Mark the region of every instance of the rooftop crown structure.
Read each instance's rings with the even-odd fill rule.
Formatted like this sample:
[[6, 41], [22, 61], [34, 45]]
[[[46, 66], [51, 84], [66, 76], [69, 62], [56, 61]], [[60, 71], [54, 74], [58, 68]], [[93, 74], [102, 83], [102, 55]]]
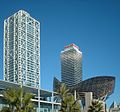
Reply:
[[82, 80], [82, 53], [79, 49], [79, 47], [74, 44], [69, 44], [71, 45], [65, 46], [64, 51], [61, 52], [61, 69], [62, 79], [61, 77], [63, 84], [64, 82], [67, 86], [71, 86], [70, 87], [75, 85], [81, 82]]
[[22, 10], [21, 10], [16, 13], [8, 18], [4, 21], [4, 80], [11, 82], [19, 83], [31, 86], [36, 87], [39, 85], [40, 65], [40, 23], [29, 15], [28, 13]]

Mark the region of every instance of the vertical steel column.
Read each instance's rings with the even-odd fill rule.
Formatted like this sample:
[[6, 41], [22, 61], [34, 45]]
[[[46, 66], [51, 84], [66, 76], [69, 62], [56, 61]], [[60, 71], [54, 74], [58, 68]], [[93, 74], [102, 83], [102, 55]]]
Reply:
[[38, 84], [38, 112], [40, 112], [40, 86]]
[[[39, 79], [38, 92], [38, 112], [40, 112], [40, 74], [41, 74], [39, 70], [39, 77], [38, 75]], [[39, 63], [41, 66], [40, 61], [40, 56], [39, 57]], [[40, 38], [40, 33], [41, 29], [39, 32], [39, 36]], [[39, 28], [40, 30], [40, 26], [39, 24]], [[39, 40], [39, 43], [41, 46], [40, 42]], [[39, 65], [39, 69], [40, 71], [40, 67]], [[39, 49], [40, 51], [40, 48]], [[39, 54], [40, 55], [40, 52]]]
[[76, 90], [74, 90], [74, 98], [76, 101]]
[[54, 103], [53, 105], [54, 102], [53, 97], [54, 99], [54, 94], [52, 90], [52, 112], [54, 111]]

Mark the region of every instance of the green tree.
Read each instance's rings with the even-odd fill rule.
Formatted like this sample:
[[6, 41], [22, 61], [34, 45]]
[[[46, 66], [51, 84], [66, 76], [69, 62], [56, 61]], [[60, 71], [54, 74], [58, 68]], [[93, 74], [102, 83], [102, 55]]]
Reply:
[[31, 100], [34, 96], [32, 93], [27, 93], [23, 92], [23, 89], [21, 88], [16, 89], [14, 88], [11, 88], [7, 89], [5, 92], [4, 90], [3, 96], [6, 101], [8, 105], [8, 106], [2, 108], [1, 112], [34, 112], [33, 104]]
[[60, 112], [80, 112], [80, 108], [79, 97], [76, 101], [73, 95], [69, 92], [69, 90], [64, 83], [61, 83], [61, 85], [58, 91], [59, 95], [60, 95], [61, 103], [61, 107]]
[[89, 107], [88, 112], [105, 112], [103, 110], [103, 106], [101, 102], [99, 101], [92, 101], [92, 103]]

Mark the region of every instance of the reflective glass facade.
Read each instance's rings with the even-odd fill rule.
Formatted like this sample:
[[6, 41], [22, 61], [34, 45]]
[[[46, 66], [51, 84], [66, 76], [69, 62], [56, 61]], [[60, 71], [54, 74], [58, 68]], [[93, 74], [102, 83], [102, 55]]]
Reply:
[[26, 12], [22, 10], [19, 11], [4, 21], [4, 80], [17, 83], [20, 83], [31, 86], [36, 87], [39, 85], [40, 66], [40, 23], [33, 18]]
[[64, 50], [64, 51], [61, 52], [61, 72], [62, 76], [61, 78], [63, 83], [64, 83], [68, 86], [73, 86], [81, 82], [82, 80], [82, 52], [80, 52], [78, 46], [74, 45], [76, 44], [71, 44], [67, 46], [66, 46]]

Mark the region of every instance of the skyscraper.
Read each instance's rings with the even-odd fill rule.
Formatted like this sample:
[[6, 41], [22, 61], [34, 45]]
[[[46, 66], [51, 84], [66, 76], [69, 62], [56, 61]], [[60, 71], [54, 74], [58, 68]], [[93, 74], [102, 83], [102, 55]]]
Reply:
[[74, 44], [69, 44], [71, 45], [65, 46], [64, 51], [61, 52], [61, 76], [63, 77], [61, 77], [63, 84], [64, 82], [67, 86], [71, 86], [70, 87], [75, 85], [82, 81], [82, 53], [83, 52], [79, 51], [79, 47]]
[[17, 83], [21, 83], [22, 84], [31, 86], [36, 87], [39, 85], [40, 67], [40, 23], [29, 15], [28, 13], [22, 10], [21, 10], [16, 13], [8, 18], [4, 21], [4, 80]]

